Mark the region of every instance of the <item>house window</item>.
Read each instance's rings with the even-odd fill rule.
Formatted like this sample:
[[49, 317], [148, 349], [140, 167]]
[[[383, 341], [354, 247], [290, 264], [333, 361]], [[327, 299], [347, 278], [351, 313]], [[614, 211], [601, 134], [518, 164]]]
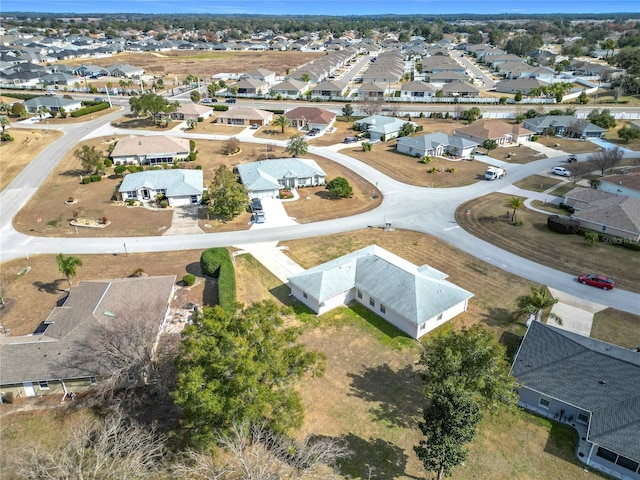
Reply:
[[372, 298], [370, 298], [369, 301], [370, 306], [374, 307], [375, 305], [375, 300]]
[[48, 381], [39, 381], [39, 388], [42, 390], [48, 390], [49, 388]]
[[606, 232], [607, 228], [607, 226], [603, 225], [601, 228], [601, 232], [604, 232], [602, 233]]
[[132, 373], [128, 373], [127, 376], [127, 381], [129, 382], [133, 382], [135, 381], [135, 377]]
[[596, 455], [613, 463], [615, 463], [618, 456], [617, 454], [611, 451], [601, 447], [598, 447], [597, 452], [596, 450]]
[[549, 408], [550, 402], [548, 399], [541, 397], [539, 401], [539, 405], [544, 408]]
[[589, 420], [589, 415], [584, 413], [579, 413], [577, 416], [577, 421], [583, 423], [587, 424]]
[[639, 466], [639, 463], [621, 455], [619, 455], [616, 464], [634, 472], [636, 472]]
[[380, 309], [381, 313], [384, 313], [382, 314], [386, 313], [386, 307], [384, 305], [380, 304]]
[[162, 188], [160, 188], [156, 190], [156, 193], [160, 195], [166, 195], [166, 189]]
[[89, 377], [90, 384], [94, 386], [97, 385], [97, 380], [95, 376], [90, 376], [92, 377]]
[[360, 300], [361, 299], [363, 298], [362, 293], [359, 289], [357, 292], [357, 296]]
[[304, 298], [308, 298], [308, 296], [306, 292], [303, 292], [303, 296]]

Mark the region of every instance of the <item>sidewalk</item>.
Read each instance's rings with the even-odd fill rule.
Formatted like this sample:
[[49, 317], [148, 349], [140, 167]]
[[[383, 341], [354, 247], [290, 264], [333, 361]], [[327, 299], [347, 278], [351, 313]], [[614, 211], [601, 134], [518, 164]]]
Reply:
[[241, 250], [234, 252], [234, 256], [249, 253], [273, 274], [284, 284], [288, 284], [288, 278], [305, 270], [281, 251], [287, 247], [277, 247], [278, 241], [273, 242], [258, 243], [243, 245], [234, 245]]

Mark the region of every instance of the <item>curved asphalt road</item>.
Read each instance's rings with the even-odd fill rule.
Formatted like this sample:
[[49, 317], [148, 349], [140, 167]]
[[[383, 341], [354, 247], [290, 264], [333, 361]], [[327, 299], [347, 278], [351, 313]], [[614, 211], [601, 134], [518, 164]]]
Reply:
[[[535, 281], [580, 298], [640, 315], [640, 295], [618, 289], [608, 292], [578, 284], [574, 276], [540, 265], [507, 252], [469, 234], [456, 223], [454, 216], [457, 206], [466, 201], [498, 190], [509, 184], [558, 164], [558, 158], [548, 158], [522, 165], [510, 165], [508, 177], [492, 182], [480, 182], [463, 188], [431, 189], [403, 184], [352, 158], [325, 147], [310, 147], [308, 152], [320, 155], [342, 164], [376, 185], [384, 197], [381, 205], [374, 210], [350, 217], [307, 224], [256, 230], [176, 236], [101, 238], [59, 238], [31, 237], [13, 230], [11, 220], [35, 192], [66, 152], [84, 139], [98, 136], [132, 132], [112, 128], [109, 124], [123, 112], [116, 112], [96, 120], [63, 127], [65, 134], [31, 162], [0, 195], [0, 262], [34, 254], [91, 254], [152, 252], [204, 248], [312, 237], [372, 227], [379, 227], [390, 221], [394, 227], [431, 234], [456, 247], [506, 271]], [[229, 137], [175, 132], [154, 133], [141, 131], [137, 134], [171, 135], [197, 139], [224, 139]], [[242, 136], [242, 141], [265, 143], [262, 139]], [[269, 142], [282, 146], [286, 142]]]

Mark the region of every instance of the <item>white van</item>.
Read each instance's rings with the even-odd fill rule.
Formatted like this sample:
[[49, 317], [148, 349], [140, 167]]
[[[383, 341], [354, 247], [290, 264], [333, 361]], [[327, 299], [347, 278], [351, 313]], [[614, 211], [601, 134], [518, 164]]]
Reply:
[[56, 95], [56, 91], [52, 90], [47, 90], [45, 93], [46, 96], [54, 96]]

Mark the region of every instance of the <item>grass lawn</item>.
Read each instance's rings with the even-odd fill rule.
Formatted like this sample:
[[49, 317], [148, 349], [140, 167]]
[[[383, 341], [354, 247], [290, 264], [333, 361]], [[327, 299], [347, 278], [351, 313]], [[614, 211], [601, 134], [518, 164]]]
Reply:
[[[614, 278], [620, 288], [640, 293], [640, 252], [602, 243], [588, 247], [581, 235], [562, 235], [549, 231], [546, 226], [547, 218], [545, 214], [523, 209], [517, 213], [517, 218], [525, 223], [520, 227], [498, 220], [508, 209], [505, 205], [510, 196], [495, 193], [471, 201], [461, 205], [456, 214], [457, 222], [465, 229], [474, 235], [513, 253], [538, 263], [576, 275], [586, 272], [603, 272]], [[471, 209], [472, 215], [466, 218], [466, 209]]]
[[577, 154], [598, 152], [603, 149], [591, 142], [578, 139], [573, 139], [564, 137], [550, 136], [541, 136], [538, 137], [537, 142], [551, 148], [556, 148], [565, 152]]
[[608, 308], [595, 314], [593, 322], [590, 336], [607, 342], [627, 348], [633, 348], [640, 347], [640, 316]]
[[15, 139], [11, 142], [0, 142], [0, 191], [4, 189], [30, 162], [34, 158], [43, 150], [57, 139], [62, 136], [62, 132], [55, 130], [31, 130], [19, 128], [12, 128], [6, 131]]

